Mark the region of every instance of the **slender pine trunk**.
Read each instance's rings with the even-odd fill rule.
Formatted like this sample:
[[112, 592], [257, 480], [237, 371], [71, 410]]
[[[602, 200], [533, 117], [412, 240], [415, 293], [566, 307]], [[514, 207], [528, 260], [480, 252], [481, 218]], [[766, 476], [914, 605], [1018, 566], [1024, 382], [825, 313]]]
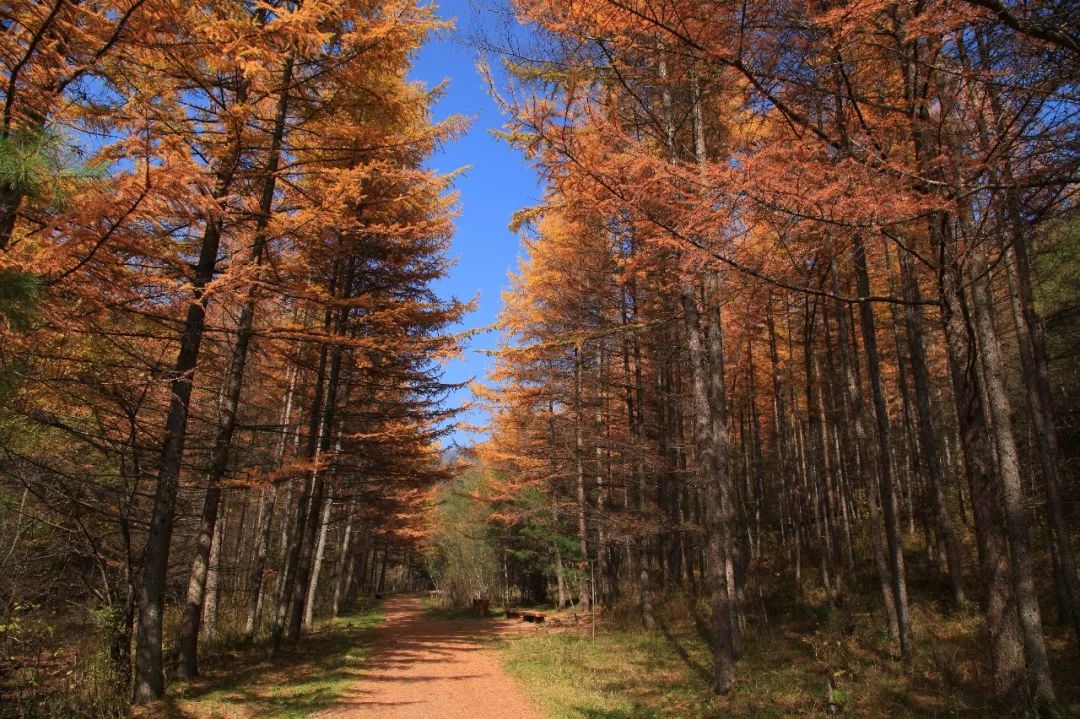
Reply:
[[[682, 303], [691, 377], [691, 407], [694, 419], [694, 443], [697, 453], [697, 468], [699, 480], [704, 490], [704, 517], [706, 532], [706, 569], [711, 600], [714, 649], [713, 653], [714, 663], [713, 689], [717, 694], [726, 694], [733, 685], [736, 659], [732, 621], [731, 591], [728, 585], [727, 566], [728, 558], [726, 550], [731, 544], [733, 514], [731, 504], [732, 499], [726, 455], [726, 425], [720, 421], [715, 421], [710, 407], [707, 372], [707, 356], [703, 341], [694, 285], [687, 280], [682, 286]], [[716, 456], [717, 446], [723, 446], [725, 456]]]
[[[881, 483], [881, 497], [890, 562], [892, 591], [895, 604], [901, 656], [906, 663], [912, 660], [912, 634], [897, 499], [893, 478], [895, 473], [891, 455], [890, 425], [881, 374], [875, 331], [872, 303], [865, 300], [860, 302], [861, 327], [876, 421], [878, 448], [878, 465]], [[865, 299], [871, 295], [865, 250], [861, 239], [856, 236], [853, 255], [855, 274], [859, 296]]]

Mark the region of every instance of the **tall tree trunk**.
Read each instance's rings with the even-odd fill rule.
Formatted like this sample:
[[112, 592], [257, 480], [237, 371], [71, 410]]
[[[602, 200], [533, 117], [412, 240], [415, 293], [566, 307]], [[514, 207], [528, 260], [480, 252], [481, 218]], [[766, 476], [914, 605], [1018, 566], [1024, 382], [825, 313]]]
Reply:
[[914, 384], [917, 421], [922, 457], [925, 463], [927, 480], [930, 486], [938, 532], [944, 539], [947, 563], [954, 602], [958, 607], [963, 603], [962, 571], [959, 545], [946, 502], [942, 483], [944, 476], [930, 402], [931, 392], [930, 376], [923, 343], [925, 329], [922, 313], [922, 299], [913, 261], [909, 254], [901, 249], [900, 256], [902, 294], [905, 304], [903, 311]]
[[590, 573], [590, 591], [592, 602], [597, 601], [597, 596], [601, 597], [604, 604], [610, 605], [610, 594], [607, 590], [607, 563], [603, 561], [608, 549], [603, 518], [606, 513], [605, 501], [607, 492], [604, 477], [605, 470], [610, 473], [610, 456], [606, 462], [603, 446], [610, 448], [610, 437], [605, 435], [606, 395], [604, 387], [606, 362], [603, 342], [597, 342], [597, 393], [593, 424], [596, 497], [595, 503], [598, 520], [595, 524], [596, 528], [596, 536], [592, 569]]
[[[904, 561], [895, 488], [893, 483], [894, 469], [892, 462], [889, 419], [882, 381], [875, 331], [872, 303], [864, 299], [860, 304], [860, 313], [864, 345], [875, 413], [878, 445], [878, 464], [881, 483], [881, 495], [892, 576], [892, 588], [896, 610], [901, 656], [905, 662], [911, 662], [911, 623], [908, 602]], [[860, 297], [867, 298], [871, 296], [865, 251], [861, 238], [855, 236], [853, 257], [857, 289]]]
[[807, 497], [812, 513], [815, 531], [820, 545], [818, 555], [822, 584], [830, 603], [833, 601], [831, 575], [829, 562], [831, 551], [826, 515], [822, 507], [820, 486], [824, 482], [820, 476], [829, 473], [829, 457], [824, 425], [824, 406], [821, 399], [823, 393], [813, 391], [816, 385], [817, 365], [814, 350], [814, 333], [817, 305], [808, 298], [805, 307], [803, 339], [803, 360], [805, 376], [805, 402], [807, 413], [807, 438], [803, 445], [805, 485], [812, 490], [812, 495]]
[[[1023, 702], [1025, 663], [1022, 635], [1015, 600], [1007, 539], [1003, 530], [994, 453], [990, 451], [985, 383], [977, 356], [975, 333], [963, 289], [963, 274], [952, 239], [948, 215], [941, 211], [930, 214], [927, 226], [932, 248], [942, 264], [938, 269], [939, 290], [957, 421], [961, 460], [970, 488], [982, 578], [985, 589], [985, 613], [991, 648], [995, 696], [1017, 707]], [[905, 91], [910, 115], [912, 144], [915, 156], [927, 177], [938, 179], [943, 176], [936, 160], [941, 151], [930, 134], [933, 124], [926, 91], [934, 78], [919, 76], [920, 41], [915, 40], [902, 46]]]
[[[899, 625], [897, 618], [895, 595], [892, 589], [891, 575], [881, 540], [880, 506], [878, 499], [879, 480], [872, 467], [868, 449], [869, 441], [864, 404], [861, 399], [861, 384], [855, 347], [854, 328], [849, 329], [849, 313], [838, 298], [835, 305], [839, 348], [844, 377], [845, 415], [850, 423], [855, 445], [854, 460], [856, 474], [863, 475], [868, 499], [869, 513], [866, 524], [866, 530], [870, 538], [872, 550], [889, 627], [894, 637], [899, 638]], [[831, 270], [834, 289], [839, 298], [840, 288], [834, 249]]]
[[[587, 564], [590, 560], [586, 509], [587, 505], [585, 484], [583, 430], [583, 350], [577, 346], [574, 350], [575, 392], [574, 398], [575, 406], [574, 428], [575, 436], [575, 454], [577, 505], [577, 527], [578, 539], [583, 562]], [[591, 600], [587, 585], [586, 574], [582, 574], [579, 580], [579, 603], [583, 610], [588, 610]]]
[[945, 219], [939, 212], [930, 219], [930, 234], [939, 252], [949, 263], [939, 275], [947, 351], [958, 425], [962, 465], [969, 483], [984, 590], [984, 608], [990, 643], [995, 697], [1016, 706], [1023, 703], [1025, 667], [1024, 649], [1012, 584], [1008, 546], [995, 474], [994, 455], [989, 446], [989, 432], [984, 411], [985, 403], [980, 390], [980, 369], [976, 356], [974, 331], [971, 326], [969, 310], [961, 289], [960, 272], [951, 259], [945, 228]]
[[305, 629], [310, 629], [313, 623], [318, 587], [325, 550], [329, 522], [333, 501], [333, 495], [331, 491], [324, 501], [319, 523], [318, 538], [316, 549], [314, 556], [311, 577], [306, 596], [303, 625]]
[[[270, 484], [268, 501], [264, 496], [260, 511], [261, 516], [265, 507], [265, 516], [260, 526], [255, 553], [255, 559], [250, 581], [249, 605], [245, 631], [248, 641], [252, 641], [257, 630], [261, 607], [265, 593], [263, 587], [267, 555], [272, 537], [274, 512], [278, 493], [277, 482]], [[276, 452], [276, 466], [282, 466], [290, 432], [292, 411], [298, 371], [293, 364], [288, 371], [289, 377], [281, 423], [282, 431]], [[291, 487], [290, 483], [282, 510], [282, 528], [287, 532], [290, 510]]]
[[[851, 446], [842, 383], [838, 376], [835, 358], [835, 348], [831, 332], [828, 305], [822, 304], [823, 332], [826, 371], [822, 380], [823, 386], [822, 398], [828, 397], [831, 408], [829, 412], [822, 411], [822, 425], [832, 426], [831, 441], [822, 451], [833, 457], [832, 462], [833, 471], [828, 475], [829, 505], [833, 520], [834, 533], [839, 531], [840, 537], [834, 539], [834, 563], [837, 568], [837, 593], [842, 592], [841, 545], [846, 559], [846, 569], [849, 574], [854, 572], [855, 564], [848, 509], [846, 480], [848, 467], [843, 449]], [[836, 319], [838, 325], [844, 322], [843, 308], [839, 307]]]
[[987, 286], [987, 267], [980, 248], [974, 247], [970, 254], [969, 271], [978, 360], [982, 371], [980, 376], [985, 383], [985, 395], [989, 402], [988, 412], [990, 435], [996, 447], [999, 465], [999, 478], [1013, 567], [1013, 581], [1034, 705], [1039, 709], [1056, 707], [1056, 700], [1045, 645], [1032, 558], [1019, 461], [1012, 425], [1012, 412], [1004, 383], [1001, 351], [993, 321], [993, 309]]
[[245, 624], [244, 634], [248, 641], [252, 640], [257, 630], [262, 598], [268, 546], [272, 535], [273, 520], [278, 490], [276, 484], [271, 484], [260, 491], [258, 523], [255, 534], [254, 560], [252, 564], [249, 582], [249, 590], [248, 609]]
[[790, 425], [784, 400], [781, 372], [773, 313], [772, 294], [770, 293], [767, 306], [766, 317], [773, 397], [774, 426], [773, 431], [777, 457], [775, 471], [778, 480], [780, 495], [779, 530], [782, 544], [786, 545], [786, 525], [791, 516], [790, 508], [787, 501], [789, 496], [788, 480], [790, 469], [789, 444], [788, 429]]
[[[556, 445], [556, 434], [554, 416], [554, 400], [548, 400], [548, 429], [550, 446], [552, 450], [550, 457], [550, 463], [551, 511], [554, 531], [559, 532], [559, 512], [557, 504], [557, 477], [558, 469], [554, 449]], [[568, 596], [564, 574], [564, 570], [561, 551], [557, 542], [553, 544], [557, 591], [557, 609], [561, 610], [567, 603]]]
[[[295, 580], [291, 587], [290, 606], [286, 628], [285, 641], [290, 644], [295, 644], [300, 638], [313, 559], [323, 504], [324, 480], [321, 472], [317, 468], [308, 473], [307, 488], [307, 502], [298, 508], [304, 517], [298, 524], [297, 533], [293, 540], [298, 550]], [[319, 463], [324, 450], [324, 437], [330, 428], [324, 420], [316, 422], [317, 427], [313, 436], [317, 438], [316, 448], [311, 457], [314, 462]], [[322, 418], [326, 413], [325, 406], [335, 401], [331, 388], [336, 384], [328, 380], [326, 396], [323, 405]]]
[[[739, 551], [736, 513], [737, 494], [734, 480], [727, 465], [728, 440], [723, 327], [719, 297], [720, 283], [718, 273], [709, 271], [703, 281], [705, 297], [703, 307], [706, 312], [705, 341], [710, 430], [713, 458], [717, 465], [717, 481], [722, 483], [721, 490], [723, 502], [721, 508], [724, 518], [724, 526], [722, 532], [725, 585], [727, 593], [733, 645], [737, 656], [741, 622], [740, 603], [741, 587], [740, 578], [744, 569]], [[699, 162], [703, 162], [703, 147], [698, 145]]]
[[205, 576], [206, 592], [205, 601], [202, 607], [202, 622], [201, 633], [206, 641], [213, 640], [217, 632], [221, 574], [221, 552], [226, 522], [225, 511], [228, 505], [222, 504], [219, 512], [220, 516], [216, 522], [213, 537], [213, 543]]
[[[633, 486], [634, 506], [638, 521], [644, 522], [646, 513], [645, 449], [640, 417], [641, 407], [639, 401], [643, 399], [644, 389], [641, 368], [641, 349], [638, 334], [633, 333], [634, 370], [631, 372], [631, 355], [630, 340], [624, 335], [622, 345], [623, 374], [627, 423], [632, 442], [634, 482]], [[639, 531], [631, 564], [637, 568], [639, 610], [643, 626], [649, 631], [655, 628], [651, 580], [648, 561], [647, 535]], [[635, 283], [633, 277], [620, 294], [622, 325], [638, 321]], [[662, 401], [659, 421], [660, 450], [663, 457], [667, 459], [666, 433]], [[627, 241], [628, 248], [627, 257], [632, 257], [635, 245], [632, 236]], [[626, 503], [629, 509], [629, 495]]]
[[[726, 456], [727, 432], [725, 422], [713, 420], [709, 398], [706, 351], [702, 341], [702, 331], [693, 283], [685, 281], [682, 288], [682, 303], [688, 347], [691, 381], [691, 408], [694, 419], [694, 442], [697, 452], [697, 468], [705, 499], [706, 555], [706, 568], [711, 599], [714, 648], [714, 667], [713, 688], [717, 694], [726, 694], [734, 683], [735, 650], [732, 622], [732, 610], [726, 571], [728, 558], [726, 550], [731, 544], [733, 511], [731, 505], [733, 499]], [[723, 448], [723, 456], [717, 456], [717, 447]]]
[[335, 583], [332, 607], [332, 617], [338, 617], [342, 606], [342, 600], [347, 594], [348, 588], [347, 567], [350, 566], [348, 560], [350, 553], [350, 544], [352, 536], [352, 528], [354, 521], [353, 500], [349, 499], [346, 508], [346, 523], [343, 530], [335, 576]]

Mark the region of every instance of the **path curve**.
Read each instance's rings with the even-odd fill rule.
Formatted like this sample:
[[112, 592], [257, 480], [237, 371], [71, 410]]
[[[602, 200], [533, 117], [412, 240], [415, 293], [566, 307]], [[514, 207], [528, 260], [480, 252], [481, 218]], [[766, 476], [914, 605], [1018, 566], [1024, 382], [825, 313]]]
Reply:
[[397, 596], [384, 602], [385, 622], [378, 627], [371, 651], [358, 671], [359, 681], [350, 687], [331, 709], [319, 715], [323, 719], [543, 719], [530, 706], [515, 681], [506, 674], [497, 660], [477, 639], [513, 631], [514, 623], [503, 621], [452, 620], [425, 616], [418, 596]]

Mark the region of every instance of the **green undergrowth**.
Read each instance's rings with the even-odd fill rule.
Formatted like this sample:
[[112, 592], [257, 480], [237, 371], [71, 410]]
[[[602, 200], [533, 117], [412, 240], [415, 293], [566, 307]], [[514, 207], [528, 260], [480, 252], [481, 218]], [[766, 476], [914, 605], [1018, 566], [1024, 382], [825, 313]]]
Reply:
[[[700, 706], [705, 690], [704, 681], [667, 646], [662, 635], [642, 632], [604, 631], [593, 639], [570, 632], [539, 632], [515, 638], [505, 643], [501, 651], [507, 671], [522, 683], [529, 698], [541, 708], [550, 719], [615, 719], [701, 716]], [[700, 647], [690, 647], [697, 654]]]
[[176, 687], [166, 713], [170, 719], [297, 719], [311, 716], [334, 703], [359, 676], [361, 664], [369, 652], [373, 629], [383, 621], [384, 616], [379, 604], [367, 604], [355, 608], [340, 617], [322, 624], [304, 638], [296, 649], [270, 659], [263, 647], [242, 648], [209, 657], [203, 663], [203, 677], [196, 681]]
[[[857, 606], [841, 608], [803, 604], [772, 615], [770, 624], [759, 614], [744, 633], [735, 686], [727, 696], [717, 697], [710, 692], [711, 652], [700, 608], [665, 608], [657, 631], [602, 627], [595, 639], [575, 631], [542, 631], [525, 633], [500, 645], [506, 670], [520, 681], [529, 697], [552, 719], [727, 719], [838, 715], [864, 717], [970, 717], [1003, 716], [999, 708], [992, 706], [982, 622], [975, 610], [948, 613], [920, 608], [914, 610], [916, 654], [913, 666], [906, 672], [896, 657], [890, 635], [882, 629], [882, 618]], [[1057, 677], [1069, 717], [1076, 708], [1073, 674], [1078, 665], [1065, 642], [1057, 645]]]
[[431, 618], [447, 620], [482, 620], [502, 616], [505, 612], [504, 607], [494, 606], [489, 606], [487, 615], [482, 615], [467, 607], [456, 607], [442, 602], [432, 597], [424, 597], [420, 602], [425, 615]]

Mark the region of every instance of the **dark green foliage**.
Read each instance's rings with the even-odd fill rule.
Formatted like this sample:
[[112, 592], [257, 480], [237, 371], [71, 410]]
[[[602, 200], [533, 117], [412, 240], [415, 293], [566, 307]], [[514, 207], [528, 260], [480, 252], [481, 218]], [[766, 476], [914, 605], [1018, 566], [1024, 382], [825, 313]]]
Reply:
[[[1034, 246], [1034, 287], [1038, 312], [1043, 321], [1051, 385], [1057, 395], [1055, 399], [1056, 409], [1062, 420], [1058, 424], [1058, 446], [1063, 455], [1062, 468], [1074, 468], [1080, 459], [1080, 430], [1077, 422], [1070, 419], [1070, 408], [1080, 407], [1080, 394], [1077, 389], [1080, 385], [1080, 346], [1080, 219], [1072, 219], [1059, 224]], [[1071, 488], [1071, 482], [1065, 482], [1066, 488]]]
[[0, 315], [9, 330], [24, 331], [32, 325], [35, 318], [41, 286], [40, 277], [11, 268], [0, 269]]
[[[35, 322], [41, 285], [40, 278], [12, 268], [0, 269], [0, 338], [7, 332], [13, 331], [20, 332], [26, 331]], [[6, 402], [20, 379], [26, 374], [27, 366], [22, 359], [10, 356], [1, 343], [0, 348], [0, 403]]]
[[74, 144], [58, 133], [48, 130], [14, 132], [0, 139], [0, 184], [13, 194], [24, 198], [47, 209], [62, 209], [75, 188], [100, 179], [104, 174], [104, 166], [84, 166]]

